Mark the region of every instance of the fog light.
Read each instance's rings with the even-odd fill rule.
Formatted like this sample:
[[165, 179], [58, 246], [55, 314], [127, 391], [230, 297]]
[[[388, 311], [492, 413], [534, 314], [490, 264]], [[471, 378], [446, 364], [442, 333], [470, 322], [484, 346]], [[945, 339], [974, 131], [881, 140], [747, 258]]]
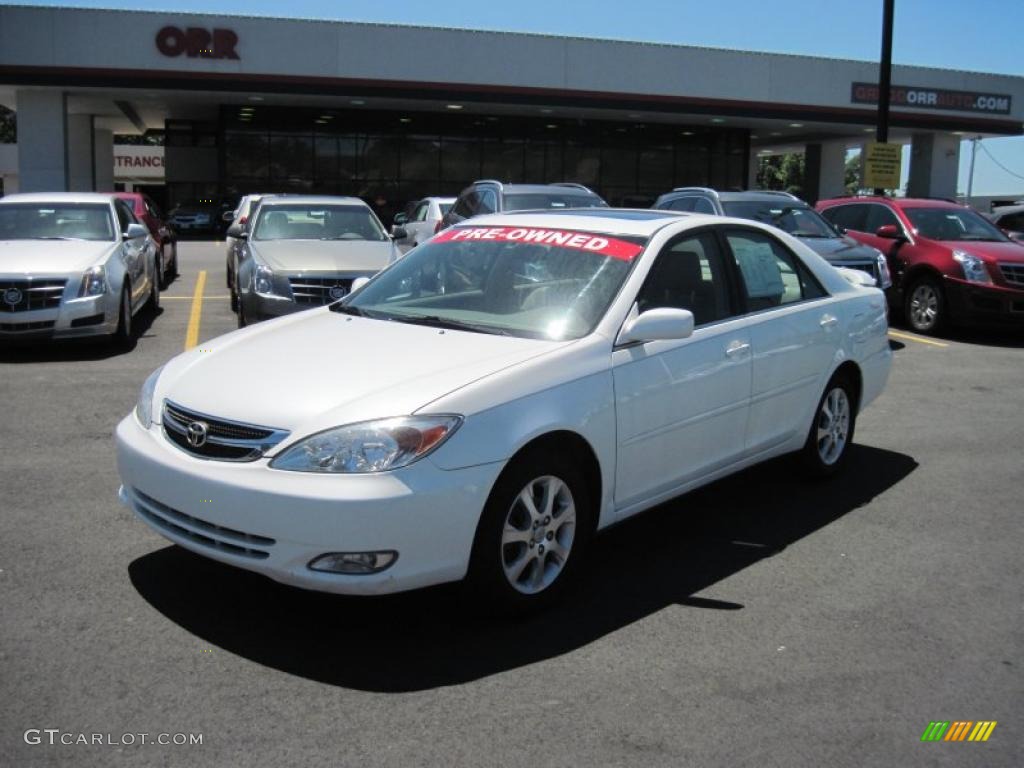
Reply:
[[330, 553], [319, 556], [310, 562], [308, 566], [311, 570], [324, 572], [363, 575], [381, 572], [394, 564], [398, 557], [398, 553], [394, 551], [380, 551], [376, 552], [338, 553]]

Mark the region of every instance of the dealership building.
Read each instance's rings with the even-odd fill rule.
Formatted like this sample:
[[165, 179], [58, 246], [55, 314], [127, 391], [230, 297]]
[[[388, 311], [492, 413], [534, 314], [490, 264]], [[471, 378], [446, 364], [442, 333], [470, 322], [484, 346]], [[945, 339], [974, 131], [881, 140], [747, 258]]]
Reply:
[[[351, 194], [397, 202], [429, 194], [454, 194], [475, 178], [536, 182], [573, 181], [589, 185], [614, 204], [644, 205], [673, 186], [751, 187], [759, 154], [798, 151], [806, 153], [806, 197], [812, 200], [844, 193], [845, 152], [874, 139], [878, 70], [877, 63], [672, 45], [381, 24], [150, 12], [2, 6], [0, 10], [0, 103], [17, 112], [17, 146], [0, 152], [5, 191], [112, 189], [116, 182], [114, 135], [163, 131], [164, 147], [132, 156], [161, 159], [118, 161], [118, 167], [162, 188], [164, 203], [271, 191]], [[1024, 77], [896, 65], [894, 69], [890, 141], [911, 145], [908, 195], [952, 197], [956, 194], [960, 147], [963, 138], [1020, 135], [1024, 118]]]

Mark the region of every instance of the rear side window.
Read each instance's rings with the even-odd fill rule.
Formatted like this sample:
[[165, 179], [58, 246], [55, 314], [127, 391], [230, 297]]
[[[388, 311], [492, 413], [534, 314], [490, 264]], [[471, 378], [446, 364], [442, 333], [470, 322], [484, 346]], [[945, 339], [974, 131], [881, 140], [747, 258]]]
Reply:
[[483, 214], [494, 213], [497, 209], [497, 197], [493, 189], [482, 189], [479, 194], [479, 203], [477, 207], [477, 214]]
[[475, 190], [467, 190], [464, 194], [459, 197], [454, 206], [452, 211], [453, 215], [457, 216], [463, 219], [473, 216], [473, 209], [472, 207], [475, 202], [477, 196]]
[[845, 229], [861, 232], [866, 232], [867, 206], [863, 204], [848, 204], [831, 207], [822, 211], [822, 215], [830, 222]]
[[776, 240], [765, 233], [749, 230], [727, 230], [725, 234], [741, 277], [748, 310], [757, 311], [822, 297], [826, 295], [825, 291], [807, 269], [792, 252]]

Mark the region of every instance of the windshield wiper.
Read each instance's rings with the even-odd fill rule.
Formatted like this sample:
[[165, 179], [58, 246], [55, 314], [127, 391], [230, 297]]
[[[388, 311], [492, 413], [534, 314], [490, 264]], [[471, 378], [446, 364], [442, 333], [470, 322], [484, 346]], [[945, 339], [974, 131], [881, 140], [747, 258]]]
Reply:
[[964, 235], [959, 238], [962, 241], [974, 241], [997, 242], [1002, 242], [1002, 241], [992, 237], [986, 236], [980, 236]]
[[399, 322], [441, 328], [466, 331], [496, 335], [511, 335], [508, 331], [499, 327], [477, 324], [445, 318], [434, 315], [413, 316], [409, 315], [391, 315], [388, 319]]
[[59, 236], [38, 236], [30, 239], [52, 241], [85, 241], [86, 238], [75, 237]]

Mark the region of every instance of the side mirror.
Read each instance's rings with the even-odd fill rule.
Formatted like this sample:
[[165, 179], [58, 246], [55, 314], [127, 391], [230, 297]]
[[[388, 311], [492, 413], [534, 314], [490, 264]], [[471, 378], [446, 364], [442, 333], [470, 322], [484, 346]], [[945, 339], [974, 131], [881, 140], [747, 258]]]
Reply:
[[128, 224], [127, 230], [123, 234], [123, 238], [126, 240], [131, 240], [146, 237], [149, 233], [148, 229], [143, 225], [136, 223]]
[[222, 214], [222, 220], [229, 223], [233, 221], [235, 217], [235, 212], [231, 211], [227, 211]]
[[880, 238], [899, 240], [904, 240], [906, 239], [903, 232], [897, 225], [891, 224], [881, 225], [876, 231], [875, 235]]
[[395, 240], [402, 240], [408, 238], [408, 233], [406, 229], [402, 227], [395, 227], [392, 232], [391, 237]]
[[394, 217], [393, 222], [393, 226], [397, 227], [406, 223], [407, 221], [407, 217], [405, 213], [397, 213]]
[[242, 239], [246, 238], [247, 234], [241, 225], [236, 224], [229, 227], [226, 232], [226, 236]]
[[358, 277], [353, 280], [350, 287], [350, 294], [360, 289], [370, 281], [369, 277], [361, 276], [363, 277]]
[[637, 342], [684, 339], [690, 337], [694, 331], [695, 321], [691, 311], [683, 309], [663, 307], [646, 311], [626, 322], [620, 332], [616, 344], [621, 345]]

